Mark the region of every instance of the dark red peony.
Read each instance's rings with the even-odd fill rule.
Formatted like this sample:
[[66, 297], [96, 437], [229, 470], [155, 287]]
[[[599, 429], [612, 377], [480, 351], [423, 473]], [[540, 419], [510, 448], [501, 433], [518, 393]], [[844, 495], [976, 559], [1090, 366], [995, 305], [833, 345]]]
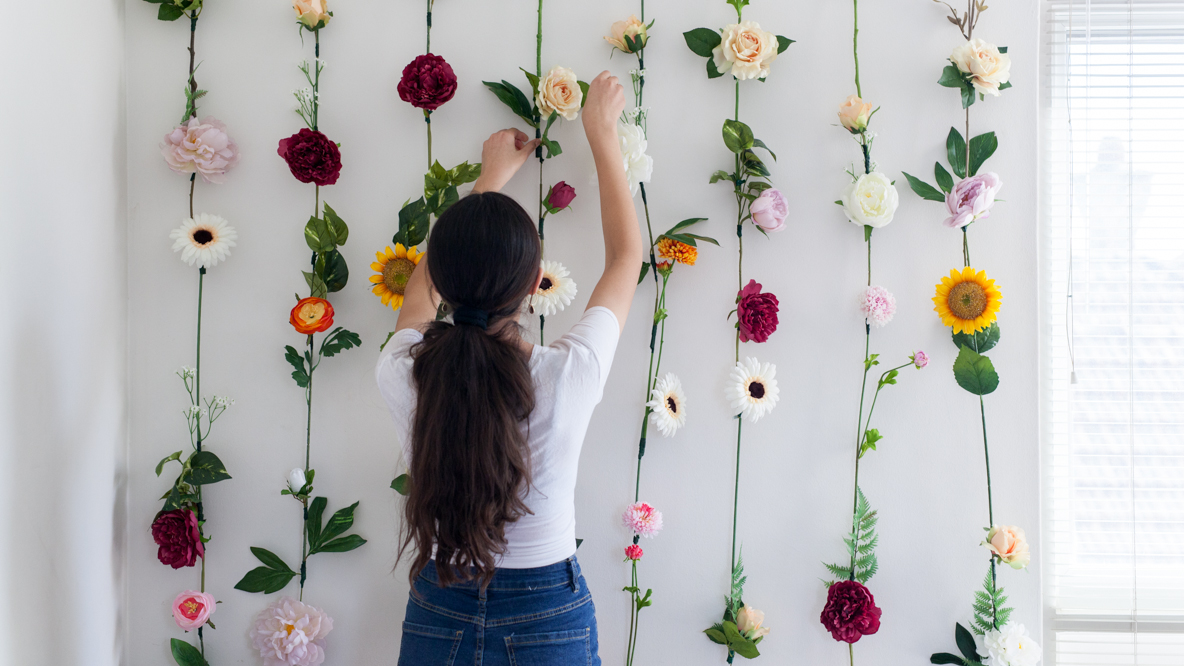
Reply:
[[549, 209], [554, 212], [562, 211], [568, 207], [576, 197], [575, 189], [564, 181], [560, 181], [551, 188], [547, 198], [546, 204]]
[[451, 66], [441, 57], [429, 53], [417, 57], [404, 68], [401, 79], [397, 87], [400, 98], [416, 107], [429, 111], [433, 111], [453, 98], [457, 87], [457, 78]]
[[292, 174], [302, 183], [315, 183], [320, 186], [332, 185], [337, 182], [341, 168], [341, 160], [338, 146], [320, 132], [304, 128], [293, 136], [280, 140], [277, 153], [287, 162]]
[[192, 511], [185, 509], [159, 513], [152, 525], [152, 532], [155, 543], [159, 546], [158, 557], [162, 564], [170, 565], [175, 569], [194, 566], [198, 557], [204, 557], [204, 549], [196, 515]]
[[739, 332], [741, 341], [745, 342], [754, 341], [760, 343], [767, 341], [768, 337], [776, 330], [778, 323], [778, 308], [779, 302], [776, 296], [771, 293], [761, 293], [762, 285], [752, 280], [739, 292], [737, 310]]
[[863, 636], [875, 634], [880, 627], [881, 609], [875, 606], [873, 595], [865, 586], [855, 581], [848, 580], [835, 583], [829, 588], [827, 602], [820, 619], [822, 623], [836, 641], [855, 643]]

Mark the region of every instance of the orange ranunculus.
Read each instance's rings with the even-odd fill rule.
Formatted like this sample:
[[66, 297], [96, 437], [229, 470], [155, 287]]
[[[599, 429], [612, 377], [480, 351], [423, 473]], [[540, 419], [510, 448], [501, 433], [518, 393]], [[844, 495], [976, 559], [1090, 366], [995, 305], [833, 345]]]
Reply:
[[291, 312], [290, 322], [297, 332], [309, 335], [329, 329], [333, 324], [334, 309], [328, 301], [320, 298], [311, 297], [300, 300]]

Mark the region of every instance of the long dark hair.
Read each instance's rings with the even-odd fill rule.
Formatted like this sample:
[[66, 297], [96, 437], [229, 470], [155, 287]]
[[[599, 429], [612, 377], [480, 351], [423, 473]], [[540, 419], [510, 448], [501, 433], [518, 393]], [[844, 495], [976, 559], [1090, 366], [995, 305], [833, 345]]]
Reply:
[[415, 544], [410, 576], [412, 583], [435, 554], [440, 584], [477, 579], [486, 585], [494, 573], [496, 556], [505, 552], [505, 527], [530, 512], [524, 500], [531, 478], [530, 451], [522, 427], [535, 405], [528, 355], [520, 348], [517, 319], [523, 301], [534, 288], [541, 260], [541, 246], [530, 217], [514, 200], [497, 192], [467, 195], [441, 215], [432, 232], [427, 262], [434, 288], [448, 307], [487, 312], [488, 326], [432, 322], [424, 333], [424, 340], [412, 349], [414, 381], [418, 392], [411, 437], [410, 488], [405, 505], [399, 559], [411, 544]]

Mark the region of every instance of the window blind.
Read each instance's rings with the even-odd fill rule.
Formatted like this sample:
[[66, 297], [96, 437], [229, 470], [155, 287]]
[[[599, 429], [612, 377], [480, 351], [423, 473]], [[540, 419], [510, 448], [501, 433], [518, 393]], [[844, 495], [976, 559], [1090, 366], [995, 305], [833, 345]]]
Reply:
[[1044, 108], [1042, 208], [1042, 374], [1045, 507], [1047, 662], [1057, 666], [1184, 665], [1184, 0], [1046, 0], [1044, 4]]

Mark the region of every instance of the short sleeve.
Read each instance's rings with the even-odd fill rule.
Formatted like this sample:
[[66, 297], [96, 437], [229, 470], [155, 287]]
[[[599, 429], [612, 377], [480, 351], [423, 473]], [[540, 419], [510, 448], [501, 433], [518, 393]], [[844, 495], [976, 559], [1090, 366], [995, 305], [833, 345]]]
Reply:
[[407, 455], [407, 444], [409, 440], [409, 429], [415, 405], [415, 391], [412, 379], [412, 372], [414, 361], [411, 356], [411, 348], [423, 339], [422, 333], [413, 329], [403, 329], [390, 338], [377, 364], [375, 374], [378, 387], [394, 420], [398, 434], [404, 445], [404, 454]]
[[620, 324], [614, 313], [606, 307], [597, 306], [588, 309], [573, 327], [553, 345], [557, 347], [568, 346], [580, 348], [590, 354], [598, 371], [598, 388], [602, 392], [607, 380], [620, 336]]

